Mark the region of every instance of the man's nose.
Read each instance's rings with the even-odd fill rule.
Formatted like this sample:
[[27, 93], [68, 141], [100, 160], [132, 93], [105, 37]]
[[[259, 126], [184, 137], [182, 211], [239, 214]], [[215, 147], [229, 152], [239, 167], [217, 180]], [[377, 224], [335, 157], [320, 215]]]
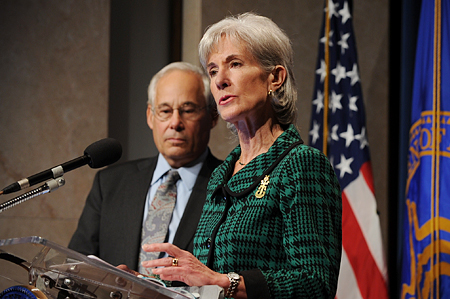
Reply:
[[172, 115], [169, 120], [170, 124], [169, 123], [170, 127], [171, 128], [177, 131], [178, 131], [185, 127], [184, 126], [182, 116], [178, 109], [174, 109]]

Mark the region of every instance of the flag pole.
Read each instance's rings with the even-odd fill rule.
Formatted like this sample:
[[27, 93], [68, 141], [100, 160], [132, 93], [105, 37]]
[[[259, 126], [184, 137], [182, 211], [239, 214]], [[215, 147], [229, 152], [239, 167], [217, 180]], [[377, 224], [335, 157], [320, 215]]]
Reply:
[[329, 56], [330, 22], [329, 10], [330, 11], [329, 5], [329, 1], [327, 1], [326, 9], [325, 26], [325, 39], [324, 50], [326, 73], [324, 84], [324, 96], [323, 131], [323, 141], [322, 139], [323, 144], [322, 149], [323, 152], [327, 157], [328, 153], [328, 118], [329, 96], [329, 73], [330, 75], [329, 66]]
[[[436, 298], [439, 299], [440, 295], [440, 255], [440, 230], [439, 221], [440, 217], [439, 204], [439, 181], [440, 159], [440, 125], [441, 113], [440, 109], [441, 105], [440, 101], [441, 71], [441, 0], [435, 0], [434, 37], [434, 74], [433, 83], [434, 113], [435, 119], [433, 123], [434, 127], [433, 133], [434, 143], [433, 164], [434, 170], [432, 173], [434, 177], [432, 202], [434, 205], [434, 210], [432, 206], [432, 215], [433, 219], [432, 236], [433, 257], [435, 257], [435, 263], [433, 263], [434, 258], [432, 258], [432, 277], [433, 275], [431, 293], [433, 297], [433, 291], [436, 290]], [[434, 282], [436, 280], [436, 289], [433, 288]]]

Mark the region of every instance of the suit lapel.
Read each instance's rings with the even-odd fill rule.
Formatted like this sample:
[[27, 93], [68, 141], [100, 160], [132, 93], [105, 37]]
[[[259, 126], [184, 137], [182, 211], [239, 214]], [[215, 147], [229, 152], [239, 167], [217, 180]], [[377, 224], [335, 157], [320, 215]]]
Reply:
[[220, 163], [209, 151], [207, 158], [200, 171], [187, 204], [181, 220], [174, 238], [173, 244], [184, 250], [192, 251], [192, 244], [205, 201], [207, 184], [208, 184], [211, 173]]
[[126, 259], [129, 263], [129, 265], [134, 265], [137, 267], [139, 258], [139, 254], [141, 246], [141, 234], [146, 197], [156, 165], [157, 157], [142, 161], [137, 165], [138, 171], [130, 176], [130, 183], [129, 194], [127, 196], [129, 203], [124, 211], [125, 217], [125, 221], [128, 225], [126, 238], [129, 248], [126, 252]]

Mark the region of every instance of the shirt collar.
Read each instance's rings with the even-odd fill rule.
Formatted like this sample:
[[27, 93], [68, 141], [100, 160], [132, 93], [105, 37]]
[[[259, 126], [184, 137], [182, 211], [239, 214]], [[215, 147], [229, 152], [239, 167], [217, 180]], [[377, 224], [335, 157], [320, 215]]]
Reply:
[[[189, 163], [189, 167], [181, 167], [176, 169], [179, 173], [181, 179], [189, 190], [191, 190], [195, 184], [198, 175], [208, 154], [209, 150], [208, 147], [199, 158], [192, 163]], [[157, 164], [154, 172], [151, 184], [152, 186], [168, 172], [172, 169], [172, 168], [162, 155], [163, 154], [159, 153], [158, 158]]]

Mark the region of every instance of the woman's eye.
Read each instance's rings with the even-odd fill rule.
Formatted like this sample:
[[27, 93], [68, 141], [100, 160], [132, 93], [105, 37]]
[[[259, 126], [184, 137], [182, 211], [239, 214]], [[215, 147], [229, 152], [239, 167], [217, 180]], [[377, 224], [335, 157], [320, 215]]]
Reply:
[[210, 70], [209, 72], [209, 76], [212, 77], [218, 72], [215, 70]]

